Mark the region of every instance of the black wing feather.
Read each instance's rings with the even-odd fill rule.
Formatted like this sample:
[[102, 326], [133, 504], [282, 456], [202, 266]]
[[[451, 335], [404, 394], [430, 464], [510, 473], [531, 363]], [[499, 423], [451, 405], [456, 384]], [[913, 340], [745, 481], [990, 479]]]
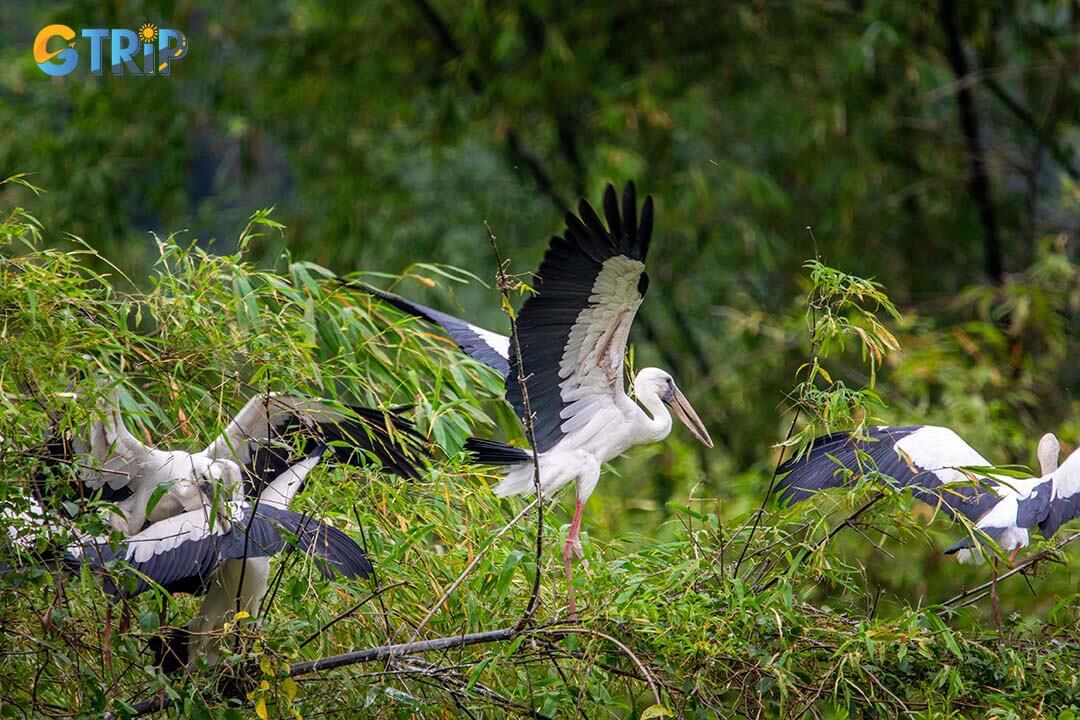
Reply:
[[[838, 432], [818, 438], [808, 453], [801, 457], [788, 460], [779, 467], [778, 475], [787, 473], [777, 484], [776, 490], [785, 502], [799, 502], [824, 489], [850, 484], [858, 480], [861, 473], [875, 471], [884, 478], [889, 478], [896, 487], [910, 489], [914, 497], [932, 506], [940, 506], [950, 516], [959, 513], [972, 520], [976, 520], [988, 511], [1000, 498], [991, 488], [971, 483], [952, 483], [945, 487], [934, 472], [913, 467], [895, 449], [896, 443], [924, 426], [871, 427], [867, 432], [869, 440], [856, 441], [849, 432]], [[869, 456], [869, 462], [863, 462], [861, 455]]]
[[[581, 312], [589, 307], [594, 284], [606, 260], [622, 255], [644, 263], [649, 245], [652, 226], [652, 197], [646, 198], [642, 214], [649, 222], [637, 224], [635, 192], [632, 183], [628, 183], [623, 199], [621, 217], [613, 186], [605, 188], [603, 204], [607, 228], [586, 200], [579, 203], [579, 216], [567, 213], [565, 235], [553, 237], [538, 271], [535, 284], [536, 294], [528, 298], [521, 308], [515, 328], [525, 368], [519, 367], [516, 356], [510, 359], [510, 371], [506, 381], [507, 399], [522, 419], [525, 414], [523, 395], [518, 377], [526, 377], [537, 447], [540, 452], [548, 451], [562, 436], [562, 408], [560, 365], [573, 326]], [[648, 281], [638, 280], [639, 293], [647, 289]]]
[[417, 432], [413, 423], [397, 413], [349, 405], [352, 417], [332, 421], [306, 422], [295, 414], [273, 429], [274, 437], [268, 441], [256, 444], [245, 468], [245, 494], [250, 500], [258, 497], [267, 484], [302, 458], [310, 457], [328, 447], [337, 462], [358, 466], [369, 464], [372, 455], [384, 471], [409, 479], [419, 479], [422, 475], [422, 465], [430, 456], [425, 439]]
[[482, 464], [493, 465], [510, 465], [532, 461], [534, 455], [531, 451], [521, 448], [494, 441], [477, 438], [468, 438], [464, 447], [469, 454], [472, 461]]
[[[106, 592], [115, 596], [133, 597], [149, 589], [152, 581], [170, 592], [205, 593], [214, 571], [226, 560], [265, 557], [280, 553], [292, 544], [320, 560], [320, 569], [330, 578], [335, 571], [347, 577], [366, 577], [371, 571], [371, 565], [362, 548], [346, 534], [322, 522], [297, 513], [263, 505], [253, 512], [250, 504], [244, 503], [242, 517], [225, 533], [214, 533], [195, 539], [185, 539], [169, 550], [154, 554], [145, 560], [126, 563], [135, 571], [132, 581], [117, 583], [110, 574], [104, 582]], [[68, 551], [65, 559], [69, 567], [76, 569], [85, 563], [98, 570], [110, 562], [126, 557], [129, 544], [141, 541], [137, 535], [115, 549], [106, 542], [84, 544], [79, 555]]]

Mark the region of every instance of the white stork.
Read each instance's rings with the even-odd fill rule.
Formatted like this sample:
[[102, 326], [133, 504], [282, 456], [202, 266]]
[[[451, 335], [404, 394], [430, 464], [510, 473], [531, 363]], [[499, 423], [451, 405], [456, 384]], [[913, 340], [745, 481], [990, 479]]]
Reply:
[[[108, 538], [88, 538], [78, 534], [66, 553], [67, 564], [100, 566], [121, 558], [136, 571], [136, 583], [116, 584], [107, 579], [106, 590], [115, 595], [136, 595], [148, 589], [151, 581], [171, 592], [207, 593], [201, 608], [191, 621], [156, 648], [159, 662], [165, 670], [179, 669], [198, 653], [216, 662], [220, 630], [231, 613], [243, 610], [254, 616], [267, 589], [269, 557], [285, 548], [287, 537], [297, 537], [300, 548], [321, 557], [326, 574], [333, 568], [348, 577], [366, 576], [371, 566], [355, 543], [337, 530], [287, 509], [311, 470], [329, 452], [339, 463], [362, 464], [373, 458], [384, 471], [410, 479], [420, 477], [419, 460], [429, 458], [424, 442], [410, 422], [389, 412], [353, 407], [345, 414], [317, 400], [297, 396], [272, 394], [253, 397], [209, 448], [201, 452], [163, 451], [145, 446], [127, 431], [116, 408], [91, 427], [89, 444], [74, 438], [69, 444], [80, 454], [79, 490], [85, 495], [98, 491], [117, 504], [123, 515], [109, 517], [112, 525], [128, 536], [118, 551], [111, 550]], [[2, 510], [9, 522], [8, 535], [16, 544], [28, 550], [42, 537], [59, 534], [58, 525], [33, 497], [28, 511]], [[144, 502], [162, 482], [172, 484], [149, 514]], [[217, 486], [226, 477], [230, 483], [213, 518], [210, 511]], [[53, 461], [62, 456], [64, 444], [57, 438], [46, 445]], [[292, 458], [299, 435], [305, 456], [297, 461]], [[179, 495], [178, 488], [195, 496]]]
[[[1080, 513], [1080, 453], [1075, 452], [1058, 467], [1059, 443], [1053, 434], [1044, 435], [1037, 448], [1041, 477], [1021, 478], [994, 475], [991, 463], [950, 429], [937, 426], [880, 426], [867, 429], [867, 440], [856, 440], [847, 431], [817, 438], [808, 454], [785, 462], [777, 472], [784, 475], [776, 486], [783, 499], [798, 502], [823, 489], [846, 485], [865, 475], [909, 490], [920, 501], [942, 509], [951, 516], [962, 515], [1014, 557], [1019, 550], [1029, 544], [1029, 530], [1037, 528], [1046, 538], [1054, 535], [1060, 526]], [[963, 563], [980, 557], [971, 553], [971, 538], [965, 538], [947, 550]]]
[[[157, 585], [172, 593], [206, 594], [202, 606], [186, 627], [172, 634], [156, 649], [159, 663], [166, 672], [181, 668], [200, 654], [212, 665], [218, 658], [220, 633], [227, 619], [235, 612], [245, 611], [254, 617], [268, 588], [269, 558], [293, 545], [315, 556], [323, 573], [331, 579], [336, 572], [348, 578], [366, 577], [372, 568], [362, 549], [350, 537], [325, 523], [289, 510], [287, 506], [312, 468], [318, 463], [327, 448], [319, 447], [308, 457], [285, 470], [265, 487], [259, 500], [226, 501], [220, 516], [211, 517], [206, 508], [180, 514], [154, 523], [113, 549], [108, 537], [77, 541], [68, 546], [65, 558], [69, 567], [76, 568], [84, 564], [106, 571], [105, 590], [116, 597], [133, 597]], [[121, 560], [133, 572], [114, 574], [113, 561]]]
[[[582, 511], [601, 475], [601, 465], [636, 445], [662, 441], [673, 428], [669, 409], [685, 424], [695, 438], [708, 447], [713, 447], [709, 433], [668, 372], [644, 367], [633, 380], [634, 402], [624, 391], [624, 359], [629, 330], [649, 284], [645, 264], [653, 227], [653, 202], [647, 196], [638, 217], [633, 183], [624, 190], [621, 212], [614, 188], [608, 184], [602, 201], [606, 227], [586, 200], [580, 200], [577, 216], [568, 212], [564, 237], [554, 237], [535, 277], [535, 293], [524, 302], [515, 325], [516, 339], [521, 347], [520, 368], [511, 339], [394, 295], [356, 284], [410, 314], [441, 325], [466, 353], [500, 371], [506, 379], [506, 398], [523, 419], [526, 413], [520, 378], [524, 378], [532, 414], [542, 493], [549, 496], [567, 483], [576, 483], [577, 494], [574, 514], [563, 550], [564, 568], [572, 590], [571, 554], [583, 555], [579, 536]], [[472, 440], [466, 446], [480, 462], [510, 466], [495, 491], [499, 496], [534, 492], [532, 452], [488, 441]], [[571, 592], [569, 609], [575, 610]]]
[[[284, 470], [297, 435], [309, 446], [316, 442], [331, 444], [341, 462], [357, 463], [370, 454], [389, 471], [411, 479], [419, 476], [411, 457], [421, 453], [422, 440], [410, 423], [393, 414], [354, 406], [348, 415], [316, 399], [271, 393], [252, 397], [218, 437], [203, 451], [162, 450], [142, 444], [125, 426], [115, 396], [104, 410], [104, 418], [94, 421], [85, 437], [55, 438], [46, 445], [47, 459], [58, 461], [73, 457], [79, 468], [77, 495], [86, 499], [99, 493], [102, 500], [115, 503], [117, 511], [110, 515], [110, 524], [127, 536], [134, 535], [153, 522], [202, 507], [218, 494], [222, 501], [258, 497], [264, 483]], [[165, 491], [147, 513], [148, 505], [159, 488]]]

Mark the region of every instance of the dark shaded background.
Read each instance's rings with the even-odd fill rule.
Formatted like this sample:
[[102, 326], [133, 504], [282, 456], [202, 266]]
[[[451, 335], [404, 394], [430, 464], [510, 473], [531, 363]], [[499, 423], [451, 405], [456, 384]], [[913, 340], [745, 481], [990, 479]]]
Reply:
[[[1075, 233], [1078, 220], [1078, 7], [1076, 2], [755, 2], [751, 3], [402, 1], [249, 3], [223, 2], [6, 3], [0, 7], [0, 174], [26, 173], [48, 192], [26, 204], [57, 245], [71, 232], [100, 249], [138, 282], [157, 255], [154, 237], [173, 233], [228, 252], [251, 212], [270, 205], [287, 230], [282, 238], [267, 236], [252, 248], [251, 260], [271, 266], [284, 250], [337, 271], [403, 272], [412, 262], [448, 263], [490, 279], [495, 268], [483, 223], [487, 220], [519, 273], [536, 265], [565, 208], [581, 193], [596, 201], [604, 183], [632, 180], [656, 197], [658, 231], [650, 259], [651, 289], [635, 332], [639, 359], [669, 367], [705, 417], [720, 447], [708, 456], [682, 440], [636, 453], [604, 487], [616, 509], [593, 523], [613, 530], [635, 508], [648, 517], [630, 526], [654, 527], [666, 500], [701, 482], [738, 510], [756, 504], [787, 424], [784, 394], [806, 354], [802, 262], [817, 255], [832, 266], [882, 281], [906, 317], [894, 327], [905, 351], [891, 358], [878, 381], [890, 421], [949, 423], [994, 461], [1034, 463], [1034, 442], [1043, 430], [1057, 429], [1070, 450], [1078, 433], [1077, 317], [1080, 304]], [[147, 20], [184, 31], [192, 49], [167, 78], [92, 78], [83, 64], [73, 75], [51, 80], [34, 65], [30, 47], [43, 24], [135, 28]], [[398, 289], [501, 329], [505, 323], [489, 288], [452, 286], [440, 279], [436, 289], [408, 279]], [[866, 383], [856, 364], [833, 359], [832, 372], [852, 385]]]

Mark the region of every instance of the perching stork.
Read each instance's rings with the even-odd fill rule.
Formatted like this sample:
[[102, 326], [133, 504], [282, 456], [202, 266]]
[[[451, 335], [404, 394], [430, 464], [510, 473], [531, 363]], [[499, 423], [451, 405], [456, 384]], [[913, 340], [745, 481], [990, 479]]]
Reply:
[[[130, 535], [118, 553], [109, 549], [108, 538], [79, 538], [67, 550], [68, 565], [87, 563], [100, 567], [110, 560], [125, 559], [142, 577], [134, 586], [105, 584], [112, 594], [134, 595], [147, 590], [150, 580], [172, 592], [207, 593], [201, 609], [186, 627], [172, 634], [157, 651], [164, 670], [180, 669], [197, 652], [215, 662], [219, 646], [214, 642], [230, 613], [244, 610], [254, 616], [267, 587], [270, 556], [286, 548], [286, 541], [296, 536], [300, 548], [325, 560], [321, 567], [329, 575], [331, 567], [348, 577], [366, 576], [371, 566], [352, 540], [330, 527], [287, 509], [311, 470], [328, 454], [340, 462], [358, 465], [374, 459], [384, 471], [410, 479], [420, 477], [420, 461], [429, 457], [424, 441], [408, 421], [388, 412], [352, 407], [347, 415], [317, 400], [297, 396], [269, 394], [252, 398], [213, 443], [201, 453], [166, 452], [144, 446], [127, 431], [117, 411], [91, 428], [90, 460], [79, 474], [83, 493], [100, 489], [115, 494], [125, 492], [120, 520], [110, 519], [123, 532], [140, 520], [141, 531]], [[4, 516], [22, 521], [11, 525], [8, 536], [21, 547], [29, 549], [40, 535], [57, 533], [56, 522], [31, 498], [30, 512], [16, 513], [5, 507]], [[174, 502], [175, 488], [189, 486], [199, 493], [192, 507], [158, 516], [163, 503]], [[144, 498], [163, 481], [174, 483], [154, 507], [147, 526]], [[216, 483], [228, 478], [227, 492], [215, 498]], [[298, 439], [304, 456], [293, 460]], [[76, 440], [71, 443], [77, 451], [86, 445]], [[220, 512], [210, 517], [215, 499]], [[108, 483], [118, 473], [122, 482]], [[181, 472], [193, 467], [191, 476]]]
[[[102, 500], [115, 503], [118, 510], [110, 516], [110, 524], [126, 535], [134, 535], [150, 523], [196, 509], [211, 501], [216, 492], [222, 501], [258, 497], [264, 483], [284, 470], [292, 447], [299, 435], [309, 448], [315, 443], [330, 444], [339, 461], [356, 464], [371, 454], [390, 472], [414, 479], [420, 473], [411, 459], [421, 455], [422, 440], [410, 423], [392, 413], [354, 407], [348, 415], [320, 401], [300, 396], [271, 393], [252, 397], [221, 434], [203, 452], [167, 451], [144, 445], [125, 426], [115, 397], [104, 409], [104, 418], [94, 421], [85, 438], [73, 437], [66, 443], [54, 438], [45, 449], [53, 461], [73, 457], [80, 467], [78, 495], [89, 498], [100, 491]], [[148, 514], [146, 507], [160, 487], [165, 490]]]
[[[312, 468], [318, 463], [326, 449], [324, 445], [268, 483], [258, 500], [226, 501], [221, 514], [213, 518], [205, 507], [153, 523], [114, 550], [107, 538], [77, 541], [69, 546], [65, 557], [70, 568], [86, 564], [106, 571], [105, 590], [116, 597], [133, 597], [157, 585], [168, 591], [206, 595], [200, 609], [187, 626], [170, 635], [157, 651], [164, 671], [177, 670], [199, 654], [212, 663], [217, 660], [221, 628], [233, 613], [243, 611], [255, 616], [268, 585], [270, 557], [293, 545], [317, 558], [323, 574], [332, 579], [337, 572], [347, 578], [366, 577], [372, 569], [362, 549], [344, 533], [316, 519], [289, 510], [287, 506]], [[115, 577], [112, 562], [121, 559], [134, 573]]]
[[[521, 419], [527, 414], [520, 378], [524, 378], [532, 415], [542, 493], [549, 496], [567, 483], [576, 483], [577, 495], [574, 514], [563, 552], [567, 581], [572, 583], [571, 554], [583, 555], [579, 536], [582, 511], [601, 475], [601, 465], [636, 445], [664, 440], [672, 429], [671, 410], [703, 445], [713, 447], [709, 433], [668, 372], [654, 368], [643, 368], [633, 380], [634, 402], [624, 391], [624, 359], [630, 327], [649, 284], [644, 264], [652, 235], [653, 202], [646, 196], [639, 219], [633, 183], [624, 190], [621, 211], [614, 188], [608, 184], [602, 200], [606, 226], [586, 200], [579, 202], [578, 215], [567, 213], [565, 235], [553, 238], [535, 279], [536, 294], [525, 300], [514, 327], [521, 352], [520, 367], [511, 339], [388, 293], [372, 291], [405, 312], [441, 325], [468, 354], [500, 371], [506, 379], [506, 397]], [[532, 452], [488, 441], [472, 441], [466, 445], [480, 462], [510, 466], [495, 491], [499, 496], [534, 492]]]
[[[882, 426], [866, 429], [867, 440], [855, 440], [850, 433], [842, 432], [818, 438], [805, 456], [786, 461], [777, 472], [784, 475], [776, 487], [782, 499], [798, 502], [823, 489], [847, 485], [867, 474], [901, 488], [910, 489], [914, 497], [932, 506], [940, 507], [951, 516], [961, 514], [1014, 557], [1017, 551], [1029, 544], [1029, 530], [1037, 527], [1046, 538], [1055, 533], [1061, 524], [1080, 513], [1080, 454], [1074, 453], [1060, 468], [1056, 465], [1059, 449], [1056, 437], [1048, 433], [1040, 441], [1037, 452], [1043, 477], [1017, 478], [992, 474], [992, 464], [949, 428], [934, 426]], [[966, 538], [945, 551], [964, 562], [972, 559], [970, 538]]]

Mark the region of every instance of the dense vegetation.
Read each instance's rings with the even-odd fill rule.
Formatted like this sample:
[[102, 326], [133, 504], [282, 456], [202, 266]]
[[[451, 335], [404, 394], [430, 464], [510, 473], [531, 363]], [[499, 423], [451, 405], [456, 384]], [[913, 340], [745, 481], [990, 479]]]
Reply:
[[[151, 441], [198, 447], [253, 393], [281, 388], [411, 410], [440, 455], [429, 478], [409, 486], [358, 470], [324, 470], [299, 502], [366, 540], [385, 592], [302, 647], [304, 640], [375, 589], [318, 580], [305, 560], [291, 558], [265, 621], [238, 620], [240, 673], [255, 680], [232, 702], [213, 690], [216, 670], [172, 683], [147, 666], [146, 643], [162, 624], [184, 622], [192, 602], [155, 597], [112, 608], [90, 576], [57, 580], [20, 558], [18, 580], [0, 581], [0, 716], [99, 715], [167, 689], [185, 713], [325, 716], [504, 715], [506, 707], [558, 717], [637, 717], [664, 712], [693, 717], [1070, 717], [1080, 705], [1077, 591], [1070, 548], [998, 584], [996, 604], [984, 592], [948, 601], [991, 578], [989, 566], [958, 566], [940, 553], [963, 531], [906, 497], [863, 488], [756, 515], [785, 440], [792, 453], [814, 434], [872, 421], [946, 423], [996, 462], [1033, 465], [1035, 439], [1053, 429], [1071, 451], [1080, 433], [1076, 355], [1080, 350], [1080, 270], [1077, 265], [1077, 5], [1063, 2], [755, 3], [720, 8], [697, 3], [449, 3], [367, 1], [359, 3], [51, 5], [46, 12], [23, 1], [0, 6], [0, 177], [33, 173], [0, 186], [0, 493], [10, 502], [22, 496], [52, 419], [69, 428], [86, 422], [100, 378], [118, 380], [126, 412]], [[521, 501], [498, 501], [458, 451], [467, 434], [519, 437], [495, 377], [428, 332], [328, 281], [353, 271], [414, 297], [503, 329], [486, 220], [517, 274], [533, 268], [573, 197], [631, 178], [657, 199], [657, 236], [649, 262], [652, 285], [634, 333], [633, 363], [671, 369], [719, 443], [707, 453], [678, 431], [664, 444], [639, 448], [609, 468], [585, 515], [587, 569], [578, 570], [582, 624], [567, 625], [556, 548], [568, 520], [562, 503], [545, 508], [540, 604], [533, 621], [509, 640], [285, 679], [288, 663], [391, 643], [514, 627], [531, 599], [536, 518]], [[79, 27], [134, 26], [147, 19], [185, 31], [193, 47], [168, 79], [45, 77], [31, 62], [33, 34], [48, 21]], [[477, 556], [463, 583], [421, 628], [421, 620]]]

